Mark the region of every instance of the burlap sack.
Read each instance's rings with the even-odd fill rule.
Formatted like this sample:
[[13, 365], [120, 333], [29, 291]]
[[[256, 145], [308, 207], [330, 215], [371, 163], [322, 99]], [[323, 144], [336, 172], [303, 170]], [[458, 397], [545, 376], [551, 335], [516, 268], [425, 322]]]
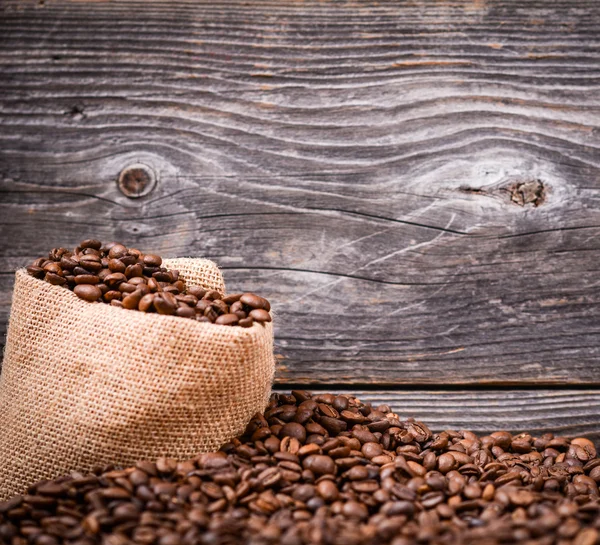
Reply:
[[[75, 470], [86, 471], [98, 465], [112, 463], [127, 466], [139, 460], [167, 456], [182, 459], [213, 450], [242, 431], [253, 414], [264, 409], [268, 400], [274, 369], [272, 324], [254, 324], [251, 328], [231, 327], [196, 322], [189, 319], [124, 310], [109, 305], [82, 301], [69, 290], [38, 280], [17, 270], [4, 360], [0, 381], [0, 499], [23, 492], [31, 483]], [[165, 266], [177, 269], [188, 283], [224, 292], [223, 278], [214, 263], [200, 259], [165, 260]]]

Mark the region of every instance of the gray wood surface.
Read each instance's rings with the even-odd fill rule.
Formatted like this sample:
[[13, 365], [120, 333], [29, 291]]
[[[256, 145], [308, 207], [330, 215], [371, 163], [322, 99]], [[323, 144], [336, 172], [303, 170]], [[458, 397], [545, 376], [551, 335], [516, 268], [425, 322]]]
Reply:
[[[4, 1], [0, 4], [0, 332], [6, 327], [13, 270], [55, 245], [72, 245], [87, 236], [115, 239], [169, 256], [194, 255], [212, 257], [223, 267], [230, 290], [252, 289], [270, 298], [277, 313], [278, 383], [355, 385], [600, 384], [598, 237], [600, 233], [600, 4], [595, 0], [556, 1], [279, 2], [205, 1]], [[129, 199], [115, 184], [121, 170], [138, 161], [151, 166], [159, 177], [155, 190], [140, 199]]]
[[[465, 390], [447, 391], [439, 390], [403, 391], [377, 391], [353, 389], [334, 391], [352, 395], [375, 406], [386, 404], [403, 419], [411, 417], [424, 422], [434, 431], [449, 429], [470, 429], [482, 435], [494, 431], [505, 430], [515, 433], [528, 432], [534, 435], [540, 435], [549, 431], [556, 435], [589, 437], [600, 446], [600, 390], [583, 389], [579, 390], [550, 390], [546, 389], [530, 390]], [[285, 387], [278, 391], [290, 392]]]

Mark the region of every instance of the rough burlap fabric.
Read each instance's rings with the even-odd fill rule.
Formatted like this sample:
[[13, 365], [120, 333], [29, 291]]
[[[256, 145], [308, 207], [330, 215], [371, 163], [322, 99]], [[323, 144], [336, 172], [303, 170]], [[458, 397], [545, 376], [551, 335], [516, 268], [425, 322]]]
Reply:
[[[268, 400], [274, 371], [272, 324], [260, 325], [256, 323], [250, 328], [230, 327], [198, 322], [187, 319], [120, 309], [106, 304], [84, 302], [69, 290], [38, 280], [19, 269], [16, 276], [4, 361], [0, 379], [0, 499], [22, 492], [33, 482], [74, 471], [86, 471], [103, 464], [131, 465], [139, 460], [166, 456], [183, 459], [214, 449], [243, 431], [253, 414], [264, 409]], [[165, 266], [178, 270], [187, 283], [225, 292], [222, 276], [214, 263], [200, 259], [165, 260]]]

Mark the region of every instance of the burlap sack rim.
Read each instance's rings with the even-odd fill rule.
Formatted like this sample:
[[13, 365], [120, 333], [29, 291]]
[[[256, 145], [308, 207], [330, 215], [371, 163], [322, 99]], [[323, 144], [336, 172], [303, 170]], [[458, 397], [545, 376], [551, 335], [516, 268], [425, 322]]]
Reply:
[[101, 302], [89, 302], [80, 298], [72, 291], [66, 287], [54, 285], [30, 275], [25, 268], [20, 268], [15, 272], [15, 276], [25, 276], [36, 283], [44, 284], [49, 291], [61, 297], [69, 298], [82, 308], [89, 306], [98, 306], [101, 312], [117, 313], [115, 316], [122, 312], [134, 312], [138, 318], [151, 324], [160, 324], [162, 320], [168, 323], [172, 320], [184, 320], [190, 327], [194, 327], [198, 329], [198, 334], [202, 334], [210, 330], [213, 334], [226, 332], [229, 336], [234, 335], [240, 339], [245, 339], [253, 337], [263, 326], [255, 322], [251, 327], [247, 328], [236, 326], [226, 326], [205, 322], [201, 322], [178, 316], [166, 315], [162, 315], [155, 313], [147, 313], [135, 310], [130, 310], [117, 307]]

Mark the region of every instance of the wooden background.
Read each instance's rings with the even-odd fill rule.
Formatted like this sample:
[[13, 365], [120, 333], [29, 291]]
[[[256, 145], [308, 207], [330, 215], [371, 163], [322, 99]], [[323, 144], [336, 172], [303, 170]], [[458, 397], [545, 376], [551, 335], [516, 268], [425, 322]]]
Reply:
[[[5, 0], [0, 4], [0, 334], [5, 335], [14, 270], [56, 245], [72, 246], [85, 237], [112, 239], [169, 256], [207, 256], [221, 264], [230, 291], [254, 290], [270, 298], [277, 312], [277, 388], [303, 387], [356, 392], [366, 399], [388, 402], [403, 415], [420, 417], [435, 428], [454, 427], [548, 430], [600, 438], [600, 291], [599, 258], [600, 210], [600, 4], [595, 0], [350, 1], [276, 0], [149, 1]], [[117, 184], [120, 171], [137, 162], [147, 165], [159, 179], [148, 195], [135, 199], [124, 196]]]

